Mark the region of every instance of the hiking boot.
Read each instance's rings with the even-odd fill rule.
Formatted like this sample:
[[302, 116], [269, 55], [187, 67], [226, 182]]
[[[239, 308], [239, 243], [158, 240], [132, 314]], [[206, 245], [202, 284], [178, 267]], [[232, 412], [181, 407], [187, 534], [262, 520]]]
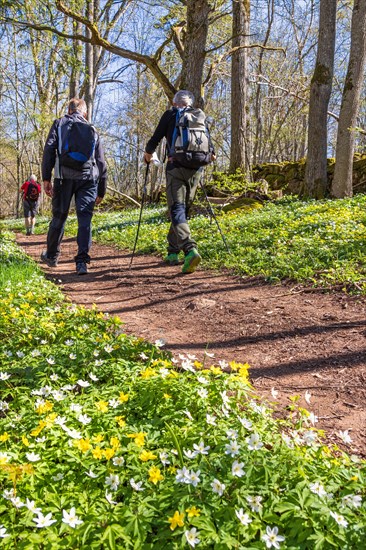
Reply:
[[166, 256], [165, 261], [165, 262], [169, 264], [170, 266], [174, 266], [179, 264], [178, 253], [170, 253]]
[[86, 263], [84, 262], [78, 262], [76, 265], [76, 269], [77, 275], [84, 275], [88, 273], [88, 269]]
[[52, 259], [47, 256], [47, 252], [42, 252], [40, 257], [42, 262], [47, 264], [49, 268], [50, 267], [56, 267], [58, 263], [56, 258]]
[[30, 236], [32, 234], [30, 229], [27, 229], [26, 232], [26, 236]]
[[183, 267], [182, 268], [182, 273], [192, 273], [195, 271], [201, 260], [201, 257], [198, 252], [195, 248], [193, 248], [186, 254]]

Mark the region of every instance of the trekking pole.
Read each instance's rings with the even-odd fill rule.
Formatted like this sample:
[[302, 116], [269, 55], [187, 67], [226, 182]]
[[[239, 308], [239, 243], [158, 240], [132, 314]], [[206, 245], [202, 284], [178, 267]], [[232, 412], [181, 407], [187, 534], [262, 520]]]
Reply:
[[131, 268], [132, 264], [135, 253], [138, 240], [139, 232], [141, 223], [143, 207], [146, 194], [147, 194], [147, 183], [150, 165], [150, 163], [147, 163], [146, 171], [143, 190], [141, 201], [140, 211], [139, 216], [138, 224], [135, 241], [133, 250], [129, 266], [129, 271]]
[[215, 220], [217, 226], [223, 241], [228, 253], [231, 254], [231, 252], [220, 226], [209, 199], [205, 188], [203, 182], [203, 177], [201, 177], [200, 182], [201, 187], [203, 191], [205, 198], [209, 207], [210, 216]]

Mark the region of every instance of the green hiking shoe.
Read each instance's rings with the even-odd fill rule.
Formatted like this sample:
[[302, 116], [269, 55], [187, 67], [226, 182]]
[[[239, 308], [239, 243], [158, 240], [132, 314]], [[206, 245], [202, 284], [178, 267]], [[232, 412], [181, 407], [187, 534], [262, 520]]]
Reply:
[[194, 247], [185, 257], [184, 264], [182, 268], [182, 273], [192, 273], [195, 271], [201, 260], [201, 257], [198, 252]]
[[171, 266], [174, 266], [179, 264], [178, 254], [176, 253], [171, 253], [166, 256], [165, 261], [167, 263]]

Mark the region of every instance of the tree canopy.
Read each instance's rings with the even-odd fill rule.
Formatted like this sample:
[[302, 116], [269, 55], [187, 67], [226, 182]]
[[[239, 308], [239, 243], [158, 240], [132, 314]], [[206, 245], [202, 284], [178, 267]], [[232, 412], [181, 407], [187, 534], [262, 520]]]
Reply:
[[[86, 99], [93, 120], [102, 134], [106, 146], [111, 182], [117, 189], [128, 192], [138, 189], [141, 182], [141, 154], [159, 119], [178, 88], [189, 88], [195, 93], [197, 103], [214, 119], [212, 131], [217, 153], [216, 170], [235, 172], [238, 168], [245, 171], [250, 180], [255, 164], [298, 160], [307, 155], [310, 90], [318, 51], [320, 7], [327, 1], [303, 0], [231, 0], [168, 0], [158, 3], [153, 0], [40, 0], [0, 1], [0, 13], [2, 46], [0, 69], [0, 100], [1, 104], [0, 141], [4, 150], [16, 150], [16, 156], [7, 154], [1, 162], [2, 178], [11, 186], [18, 185], [31, 172], [38, 173], [43, 144], [49, 123], [64, 112], [68, 99], [75, 94]], [[335, 156], [338, 126], [351, 43], [352, 2], [337, 2], [337, 10], [334, 73], [330, 83], [329, 100], [325, 113], [326, 137], [323, 156]], [[365, 88], [362, 84], [352, 132], [355, 151], [363, 150], [365, 135], [358, 131], [365, 119]]]

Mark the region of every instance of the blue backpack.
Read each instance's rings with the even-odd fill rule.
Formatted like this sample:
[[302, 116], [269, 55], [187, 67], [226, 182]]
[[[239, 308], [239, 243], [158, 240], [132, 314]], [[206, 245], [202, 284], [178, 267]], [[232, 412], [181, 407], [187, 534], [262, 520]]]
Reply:
[[84, 122], [77, 120], [69, 119], [64, 123], [60, 125], [58, 131], [58, 151], [61, 166], [65, 166], [77, 170], [81, 170], [91, 166], [94, 160], [94, 154], [97, 136], [94, 127], [86, 121]]

